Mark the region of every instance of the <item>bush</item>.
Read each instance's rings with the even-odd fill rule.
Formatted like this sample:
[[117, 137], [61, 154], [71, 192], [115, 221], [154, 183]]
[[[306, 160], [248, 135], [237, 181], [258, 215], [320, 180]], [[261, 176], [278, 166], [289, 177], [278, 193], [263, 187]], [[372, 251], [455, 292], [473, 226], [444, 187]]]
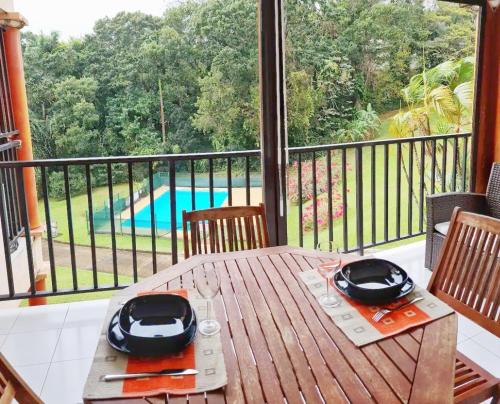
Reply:
[[[289, 200], [295, 204], [303, 203], [313, 199], [313, 165], [312, 161], [303, 161], [301, 164], [301, 178], [302, 200], [299, 200], [298, 163], [296, 160], [288, 171], [288, 192]], [[339, 198], [338, 185], [340, 183], [341, 169], [339, 165], [336, 161], [332, 161], [331, 168], [331, 183], [328, 185], [327, 175], [326, 158], [322, 158], [316, 160], [316, 178], [317, 196], [327, 192], [329, 185], [332, 189], [332, 193], [333, 199]], [[350, 169], [349, 166], [345, 168]]]
[[[317, 199], [317, 221], [318, 229], [321, 230], [328, 227], [329, 220], [328, 213], [328, 200], [326, 195], [323, 195]], [[309, 231], [314, 229], [314, 213], [313, 211], [314, 207], [312, 202], [305, 207], [302, 217], [302, 222], [304, 230]], [[338, 199], [332, 201], [332, 221], [340, 217], [344, 214], [344, 208], [343, 204], [339, 203]]]
[[[66, 197], [65, 191], [64, 178], [64, 174], [61, 170], [56, 172], [53, 172], [48, 175], [48, 183], [49, 193], [50, 197], [57, 199], [62, 199]], [[69, 178], [70, 192], [72, 196], [81, 194], [81, 193], [85, 192], [86, 186], [86, 182], [83, 173], [77, 171], [70, 173]]]

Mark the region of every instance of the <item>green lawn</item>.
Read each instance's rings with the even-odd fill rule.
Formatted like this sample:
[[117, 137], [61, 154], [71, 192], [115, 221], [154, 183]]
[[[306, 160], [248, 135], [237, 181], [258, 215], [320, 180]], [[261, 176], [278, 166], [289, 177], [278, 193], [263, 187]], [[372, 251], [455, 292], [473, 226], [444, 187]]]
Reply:
[[[88, 210], [87, 194], [74, 196], [71, 198], [72, 218], [74, 238], [75, 243], [79, 245], [90, 245], [90, 236], [88, 230], [87, 214]], [[63, 242], [69, 242], [69, 236], [66, 201], [62, 200], [50, 199], [50, 214], [52, 222], [56, 222], [58, 231], [58, 235], [55, 240]], [[103, 207], [108, 198], [108, 187], [94, 187], [92, 194], [94, 211]], [[132, 249], [132, 236], [117, 234], [116, 239], [116, 244], [118, 249]], [[137, 249], [144, 251], [152, 251], [151, 238], [147, 236], [137, 236]], [[95, 234], [96, 247], [111, 247], [111, 234]], [[162, 237], [158, 237], [156, 243], [157, 252], [166, 252], [171, 251], [170, 239]], [[117, 184], [113, 186], [114, 195], [128, 195], [128, 184]], [[43, 200], [39, 200], [39, 210], [43, 221], [45, 221], [45, 214]], [[182, 241], [179, 239], [179, 248], [182, 248]]]
[[[370, 149], [364, 148], [362, 161], [363, 183], [363, 219], [364, 241], [368, 244], [372, 242], [372, 206], [374, 206], [375, 234], [375, 241], [381, 241], [384, 237], [384, 152], [383, 146], [377, 146], [375, 152], [375, 194], [372, 198], [371, 174], [372, 166]], [[358, 215], [356, 208], [356, 180], [354, 151], [347, 151], [347, 183], [348, 195], [347, 199], [348, 247], [353, 249], [357, 244], [356, 234]], [[388, 234], [390, 240], [397, 237], [396, 209], [397, 205], [397, 148], [392, 144], [389, 148], [389, 166], [387, 204], [388, 202]], [[75, 244], [90, 245], [90, 239], [86, 215], [88, 208], [86, 195], [78, 195], [71, 198]], [[69, 242], [66, 201], [50, 199], [51, 218], [57, 222], [58, 234], [56, 241]], [[412, 199], [411, 229], [414, 234], [419, 231], [419, 218], [420, 200], [418, 192], [420, 181], [417, 161], [420, 161], [420, 148], [414, 152], [413, 172], [413, 187], [415, 194]], [[400, 195], [401, 204], [400, 217], [400, 236], [407, 235], [409, 230], [408, 204], [408, 180], [402, 168]], [[299, 245], [299, 229], [298, 206], [290, 204], [288, 220], [289, 245]], [[94, 210], [102, 206], [108, 198], [107, 187], [93, 188], [93, 198]], [[132, 249], [132, 236], [117, 233], [116, 239], [117, 249]], [[166, 237], [156, 237], [157, 252], [171, 252], [171, 239]], [[137, 236], [137, 250], [151, 251], [151, 238], [147, 236]], [[111, 247], [111, 234], [96, 234], [96, 246]], [[339, 218], [334, 221], [334, 239], [342, 240], [343, 219]], [[409, 145], [402, 145], [402, 161], [409, 170]], [[115, 184], [114, 194], [126, 195], [128, 191], [128, 184]], [[311, 231], [304, 234], [304, 246], [313, 248], [313, 235]], [[448, 176], [451, 172], [452, 158], [451, 141], [448, 148], [447, 169]], [[319, 240], [325, 240], [328, 236], [328, 228], [320, 229]], [[332, 158], [334, 162], [340, 163], [340, 151], [333, 151]], [[426, 155], [425, 171], [430, 173], [431, 159]], [[430, 177], [426, 176], [423, 181], [430, 189]], [[44, 216], [43, 201], [39, 204], [42, 217]], [[182, 240], [178, 239], [178, 250], [182, 251]], [[441, 184], [437, 177], [435, 186], [441, 188]], [[441, 155], [438, 151], [438, 165], [441, 161]], [[303, 155], [304, 160], [311, 156]], [[451, 188], [448, 182], [445, 187]], [[321, 177], [318, 181], [325, 181]]]

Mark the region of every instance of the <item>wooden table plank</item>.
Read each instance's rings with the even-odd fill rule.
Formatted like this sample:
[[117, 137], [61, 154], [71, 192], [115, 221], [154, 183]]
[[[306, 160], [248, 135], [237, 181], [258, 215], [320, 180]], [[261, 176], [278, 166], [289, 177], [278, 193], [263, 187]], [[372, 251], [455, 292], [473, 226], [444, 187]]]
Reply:
[[[251, 403], [316, 402], [336, 402], [349, 401], [355, 403], [437, 402], [444, 403], [452, 401], [456, 336], [456, 316], [452, 315], [405, 333], [371, 344], [359, 349], [341, 332], [308, 290], [299, 277], [299, 272], [313, 268], [328, 258], [329, 254], [288, 247], [274, 247], [265, 249], [193, 257], [118, 293], [130, 296], [141, 291], [186, 288], [194, 288], [194, 277], [201, 276], [196, 268], [216, 268], [221, 278], [221, 294], [214, 299], [214, 312], [221, 325], [221, 334], [229, 384], [223, 389], [207, 393], [181, 396], [155, 397], [153, 403]], [[147, 403], [146, 399], [96, 400], [90, 402], [115, 404], [120, 402], [130, 404]]]
[[[260, 403], [264, 402], [264, 386], [261, 385], [256, 363], [254, 361], [254, 355], [251, 349], [249, 338], [245, 330], [245, 327], [240, 316], [238, 305], [227, 274], [223, 269], [219, 273], [221, 280], [221, 293], [228, 318], [230, 329], [232, 339], [238, 361], [246, 399], [250, 402]], [[267, 391], [267, 396], [275, 397], [276, 393], [269, 384], [269, 380], [276, 380], [276, 374], [268, 367], [261, 370], [269, 372], [264, 375], [266, 381], [265, 388]], [[206, 268], [214, 264], [205, 264]]]
[[410, 382], [412, 381], [415, 373], [416, 363], [414, 359], [396, 342], [394, 338], [388, 338], [376, 343], [384, 352], [391, 361], [397, 366]]
[[410, 399], [410, 403], [416, 404], [430, 402], [437, 402], [445, 404], [453, 402], [453, 393], [455, 361], [457, 326], [457, 319], [455, 315], [450, 315], [427, 325], [424, 331], [413, 385]]
[[355, 347], [352, 343], [333, 323], [330, 317], [324, 311], [315, 298], [309, 292], [307, 288], [298, 277], [298, 272], [303, 270], [311, 269], [306, 260], [301, 256], [293, 256], [287, 253], [281, 255], [284, 260], [296, 279], [299, 286], [302, 290], [304, 298], [308, 300], [314, 309], [316, 314], [338, 348], [345, 358], [349, 363], [366, 388], [373, 396], [377, 402], [384, 403], [393, 403], [400, 402], [390, 385], [379, 373], [377, 369], [366, 357], [361, 350]]
[[[250, 340], [260, 371], [262, 364], [259, 365], [259, 357], [266, 354], [266, 348], [272, 358], [272, 365], [270, 360], [266, 366], [274, 366], [278, 375], [286, 400], [291, 403], [302, 404], [302, 400], [295, 374], [286, 351], [283, 345], [279, 334], [272, 319], [262, 315], [258, 318], [252, 301], [249, 295], [235, 261], [231, 260], [225, 263], [239, 306]], [[265, 362], [269, 357], [262, 357], [261, 361]], [[216, 266], [222, 267], [222, 263], [217, 263]]]
[[[274, 290], [272, 284], [269, 280], [266, 275], [270, 269], [263, 269], [259, 262], [254, 258], [248, 259], [248, 264], [258, 282], [264, 296], [268, 299], [268, 303], [273, 305], [273, 310], [276, 314], [284, 317], [288, 317], [294, 329], [295, 334], [299, 341], [306, 357], [307, 361], [313, 372], [317, 383], [323, 397], [326, 402], [341, 402], [345, 401], [343, 393], [337, 385], [332, 383], [336, 383], [333, 375], [326, 365], [312, 335], [303, 326], [303, 320], [300, 320], [297, 314], [297, 310], [293, 307], [291, 300], [283, 301], [280, 295], [281, 290]], [[281, 313], [280, 307], [284, 307]]]
[[410, 394], [411, 384], [397, 367], [383, 351], [374, 343], [361, 348], [362, 351], [372, 364], [376, 365], [377, 369], [381, 374], [385, 380], [390, 381], [392, 387], [398, 396], [403, 402], [407, 401]]
[[[357, 402], [372, 402], [373, 400], [358, 379], [352, 378], [353, 369], [347, 363], [337, 349], [335, 349], [331, 339], [326, 332], [312, 309], [302, 297], [298, 298], [299, 287], [285, 263], [279, 255], [259, 258], [265, 270], [284, 305], [292, 317], [296, 319], [295, 329], [304, 328], [304, 332], [311, 336], [312, 342], [316, 341], [317, 348], [322, 355], [327, 365], [339, 383], [344, 392], [350, 400]], [[252, 265], [252, 268], [257, 268], [257, 265]]]
[[316, 382], [308, 363], [302, 348], [299, 344], [296, 332], [291, 324], [284, 308], [280, 303], [276, 295], [260, 288], [254, 275], [250, 269], [247, 260], [238, 260], [238, 264], [242, 277], [249, 286], [248, 289], [255, 307], [255, 309], [259, 316], [267, 317], [266, 322], [272, 321], [276, 322], [277, 330], [287, 350], [296, 372], [297, 378], [303, 395], [307, 402], [315, 402], [321, 399], [316, 387]]

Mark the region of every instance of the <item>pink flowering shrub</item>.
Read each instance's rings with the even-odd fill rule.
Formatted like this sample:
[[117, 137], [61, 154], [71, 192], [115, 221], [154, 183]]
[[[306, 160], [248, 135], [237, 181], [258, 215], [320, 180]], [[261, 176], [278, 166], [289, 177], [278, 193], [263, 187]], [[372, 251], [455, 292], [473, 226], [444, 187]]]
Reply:
[[[317, 224], [319, 229], [327, 228], [329, 219], [328, 214], [328, 187], [331, 187], [332, 193], [332, 220], [342, 216], [344, 212], [344, 207], [342, 203], [341, 188], [341, 166], [336, 161], [332, 161], [331, 168], [331, 183], [328, 185], [326, 158], [316, 159], [316, 178], [317, 200]], [[301, 178], [302, 200], [299, 200], [298, 162], [295, 162], [288, 172], [288, 193], [290, 200], [293, 204], [297, 204], [301, 203], [305, 205], [303, 210], [302, 221], [305, 230], [311, 230], [314, 228], [313, 185], [313, 166], [312, 161], [303, 161], [301, 165]], [[347, 169], [351, 168], [348, 165]]]
[[[318, 229], [320, 230], [328, 227], [328, 200], [326, 195], [322, 195], [321, 197], [318, 197], [317, 204], [317, 221]], [[303, 210], [302, 220], [304, 231], [313, 230], [314, 226], [314, 211], [313, 202], [310, 202]], [[332, 221], [342, 216], [344, 212], [344, 205], [334, 200], [332, 204]]]

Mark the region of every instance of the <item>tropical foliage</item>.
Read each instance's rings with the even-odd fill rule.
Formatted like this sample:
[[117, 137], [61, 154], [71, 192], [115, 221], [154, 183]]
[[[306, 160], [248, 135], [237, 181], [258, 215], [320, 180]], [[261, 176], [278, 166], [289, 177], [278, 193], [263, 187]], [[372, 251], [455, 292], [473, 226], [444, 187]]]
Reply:
[[[161, 18], [138, 13], [124, 13], [97, 22], [92, 33], [83, 38], [63, 41], [54, 33], [49, 35], [24, 33], [23, 42], [33, 137], [37, 157], [97, 156], [246, 149], [259, 147], [258, 42], [256, 2], [252, 0], [205, 0], [183, 2], [167, 9]], [[368, 139], [375, 137], [381, 122], [377, 115], [399, 108], [402, 102], [407, 106], [398, 117], [400, 135], [460, 130], [467, 126], [471, 88], [466, 79], [470, 77], [473, 62], [465, 57], [473, 55], [476, 11], [440, 1], [431, 8], [428, 2], [409, 0], [319, 0], [315, 1], [287, 0], [285, 4], [286, 20], [286, 60], [289, 142], [291, 146]], [[424, 122], [431, 114], [440, 118], [429, 123]], [[160, 101], [166, 117], [161, 120]]]

